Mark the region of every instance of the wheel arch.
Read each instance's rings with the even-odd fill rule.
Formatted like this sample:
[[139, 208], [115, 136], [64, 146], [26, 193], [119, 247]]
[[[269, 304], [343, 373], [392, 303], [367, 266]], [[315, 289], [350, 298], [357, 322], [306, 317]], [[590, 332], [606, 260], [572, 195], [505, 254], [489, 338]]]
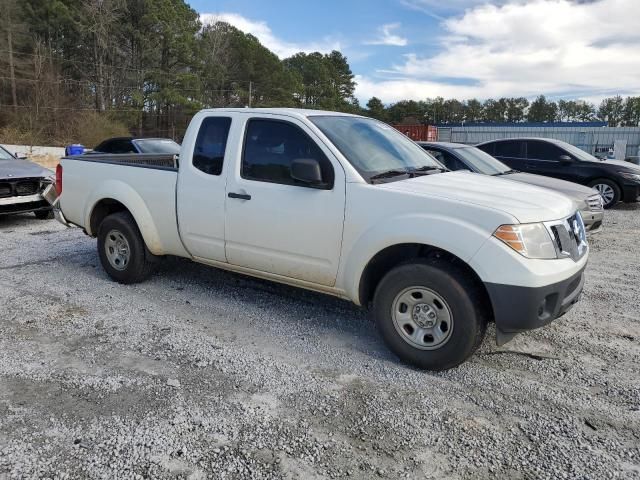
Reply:
[[137, 192], [128, 185], [118, 181], [104, 183], [101, 188], [94, 193], [92, 201], [89, 201], [84, 224], [87, 234], [93, 237], [97, 236], [100, 223], [109, 215], [121, 211], [125, 211], [131, 214], [140, 232], [149, 251], [155, 255], [165, 255], [165, 249], [150, 212], [144, 201]]
[[366, 307], [371, 303], [377, 286], [384, 276], [392, 269], [399, 265], [415, 260], [426, 261], [430, 260], [437, 261], [447, 261], [469, 275], [473, 282], [478, 288], [490, 318], [493, 319], [493, 310], [489, 294], [480, 277], [471, 266], [459, 257], [450, 252], [438, 247], [422, 243], [401, 243], [386, 247], [375, 254], [365, 266], [361, 275], [358, 290], [358, 297], [360, 305]]

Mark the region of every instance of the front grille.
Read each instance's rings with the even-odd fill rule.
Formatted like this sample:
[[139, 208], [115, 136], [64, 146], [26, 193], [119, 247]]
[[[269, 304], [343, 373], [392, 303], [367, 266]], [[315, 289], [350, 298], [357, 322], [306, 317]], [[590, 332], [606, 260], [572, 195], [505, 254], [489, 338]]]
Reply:
[[40, 186], [40, 182], [36, 181], [20, 181], [15, 183], [15, 192], [17, 196], [21, 196], [32, 195], [38, 193]]
[[587, 251], [586, 234], [585, 226], [579, 213], [577, 213], [561, 221], [546, 223], [547, 227], [551, 233], [557, 253], [559, 257], [569, 257], [576, 261], [580, 259]]
[[6, 182], [2, 182], [1, 184], [0, 182], [0, 198], [4, 198], [13, 196], [12, 192], [13, 192], [12, 186], [10, 183]]
[[587, 204], [589, 208], [590, 211], [602, 211], [603, 209], [603, 203], [602, 198], [600, 194], [595, 194], [587, 198]]
[[41, 193], [48, 184], [44, 179], [36, 178], [22, 178], [20, 179], [0, 181], [0, 198], [5, 198], [17, 196], [27, 196]]

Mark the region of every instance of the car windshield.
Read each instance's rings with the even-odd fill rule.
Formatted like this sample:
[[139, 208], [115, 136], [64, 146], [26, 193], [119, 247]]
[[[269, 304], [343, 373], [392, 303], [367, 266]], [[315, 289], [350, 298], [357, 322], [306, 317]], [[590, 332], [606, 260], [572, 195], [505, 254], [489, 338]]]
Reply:
[[139, 149], [141, 153], [166, 154], [180, 154], [180, 145], [169, 139], [139, 139], [134, 141]]
[[2, 147], [0, 147], [0, 160], [13, 160], [16, 158], [15, 157]]
[[493, 175], [499, 174], [511, 171], [509, 167], [495, 158], [480, 149], [473, 147], [462, 147], [455, 150], [464, 160], [482, 174]]
[[381, 122], [369, 118], [345, 116], [311, 116], [310, 120], [321, 130], [363, 177], [370, 182], [375, 177], [385, 176], [389, 178], [398, 177], [418, 171], [439, 170], [444, 168], [441, 164], [419, 146], [395, 129]]
[[583, 150], [568, 143], [564, 142], [558, 142], [558, 146], [559, 146], [575, 157], [582, 161], [601, 162], [599, 159], [591, 155]]

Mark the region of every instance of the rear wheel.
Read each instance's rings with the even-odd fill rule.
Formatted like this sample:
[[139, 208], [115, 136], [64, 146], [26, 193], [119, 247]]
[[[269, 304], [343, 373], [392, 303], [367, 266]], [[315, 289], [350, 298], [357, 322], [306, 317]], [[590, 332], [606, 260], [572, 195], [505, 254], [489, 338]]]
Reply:
[[621, 191], [619, 186], [614, 182], [610, 180], [606, 179], [598, 179], [591, 182], [589, 186], [596, 189], [600, 194], [603, 200], [603, 204], [604, 208], [610, 208], [619, 202], [621, 197]]
[[128, 284], [141, 282], [151, 275], [154, 257], [148, 250], [133, 217], [127, 212], [119, 212], [107, 216], [100, 225], [98, 232], [98, 251], [101, 263], [103, 267], [110, 277], [120, 283]]
[[377, 325], [388, 347], [405, 362], [427, 370], [443, 370], [455, 367], [471, 356], [481, 343], [486, 331], [487, 319], [486, 307], [478, 288], [464, 271], [445, 261], [425, 262], [418, 261], [396, 267], [385, 275], [378, 286], [374, 298], [373, 309]]

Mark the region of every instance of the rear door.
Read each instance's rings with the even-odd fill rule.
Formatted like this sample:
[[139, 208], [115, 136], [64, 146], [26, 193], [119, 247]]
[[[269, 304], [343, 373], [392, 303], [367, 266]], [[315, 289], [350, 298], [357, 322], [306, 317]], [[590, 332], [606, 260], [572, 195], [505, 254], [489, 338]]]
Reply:
[[505, 140], [494, 143], [494, 152], [490, 154], [501, 161], [506, 164], [511, 168], [520, 171], [529, 172], [529, 169], [527, 165], [525, 154], [525, 142], [520, 140]]
[[186, 158], [180, 157], [180, 168], [177, 189], [177, 216], [181, 238], [188, 252], [195, 257], [225, 262], [225, 225], [226, 173], [229, 168], [227, 149], [232, 123], [232, 115], [227, 116], [209, 116], [202, 119], [195, 141], [192, 154]]
[[[335, 284], [340, 255], [345, 207], [345, 176], [341, 165], [328, 149], [304, 123], [293, 117], [275, 116], [246, 116], [244, 143], [240, 161], [228, 175], [226, 218], [226, 255], [229, 263], [281, 276], [328, 286]], [[312, 188], [291, 178], [290, 166], [294, 159], [315, 158], [321, 165], [323, 180], [327, 185], [325, 189]]]
[[527, 140], [527, 162], [528, 172], [570, 181], [578, 181], [579, 177], [575, 173], [575, 167], [573, 162], [561, 162], [560, 157], [565, 155], [570, 156], [567, 152], [558, 146], [549, 142], [537, 140]]

